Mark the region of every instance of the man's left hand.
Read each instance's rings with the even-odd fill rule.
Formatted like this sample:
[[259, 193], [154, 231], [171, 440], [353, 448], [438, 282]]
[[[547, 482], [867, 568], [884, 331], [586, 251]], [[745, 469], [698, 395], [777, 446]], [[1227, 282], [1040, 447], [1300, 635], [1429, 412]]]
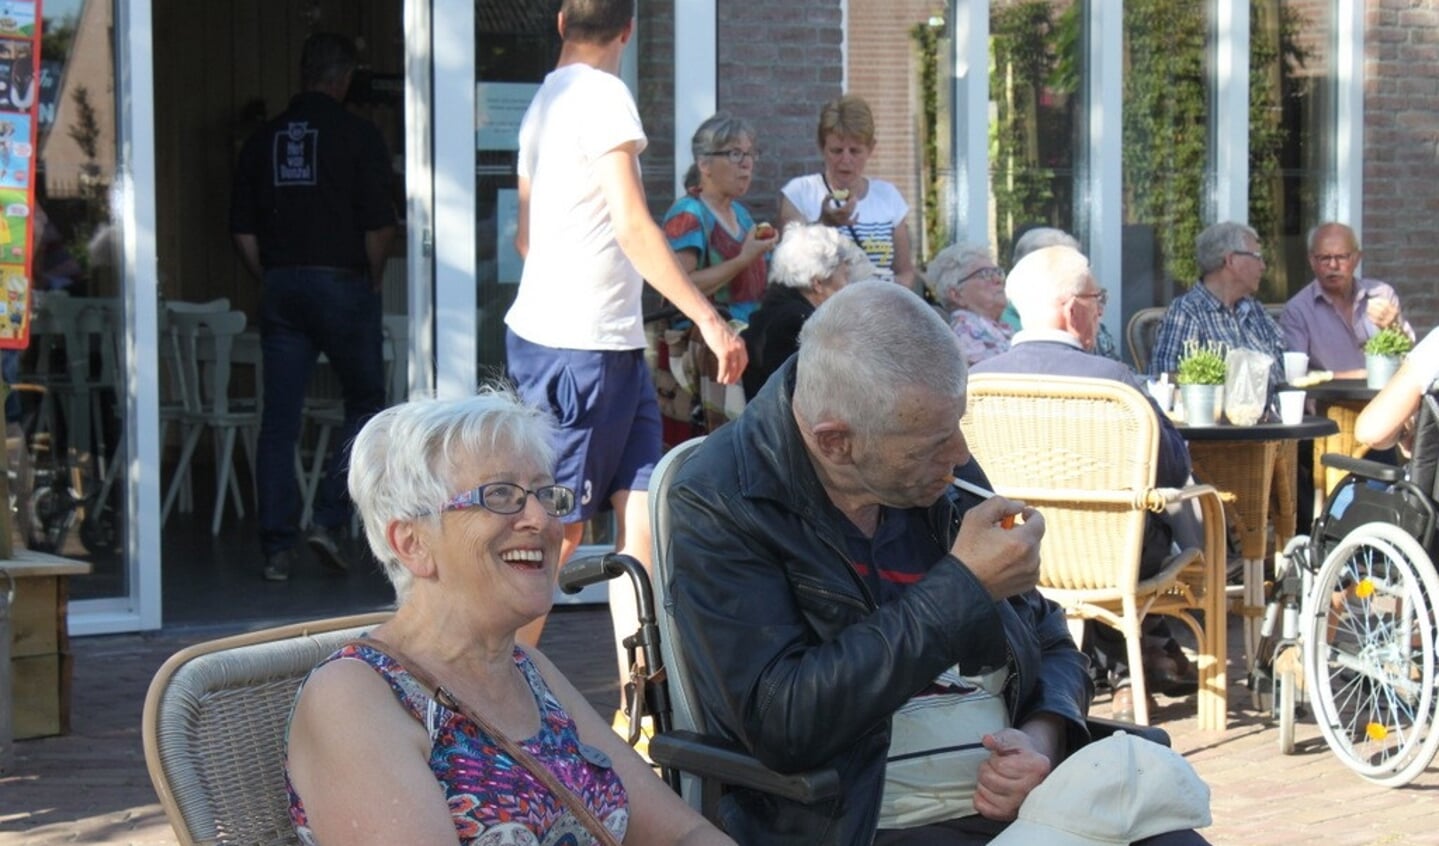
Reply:
[[984, 817], [999, 821], [1015, 820], [1020, 807], [1031, 791], [1041, 783], [1053, 769], [1051, 759], [1036, 749], [1033, 739], [1019, 729], [1009, 728], [983, 737], [982, 742], [992, 755], [980, 765], [974, 801], [975, 810]]

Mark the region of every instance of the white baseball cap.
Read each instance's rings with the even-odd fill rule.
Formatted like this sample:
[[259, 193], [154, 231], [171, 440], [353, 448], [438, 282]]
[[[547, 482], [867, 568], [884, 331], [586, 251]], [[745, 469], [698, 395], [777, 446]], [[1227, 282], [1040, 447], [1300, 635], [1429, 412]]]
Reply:
[[1169, 748], [1122, 731], [1077, 750], [1032, 791], [1019, 810], [1017, 820], [990, 843], [996, 846], [1126, 846], [1134, 841], [1168, 832], [1201, 828], [1211, 824], [1209, 788], [1185, 758]]

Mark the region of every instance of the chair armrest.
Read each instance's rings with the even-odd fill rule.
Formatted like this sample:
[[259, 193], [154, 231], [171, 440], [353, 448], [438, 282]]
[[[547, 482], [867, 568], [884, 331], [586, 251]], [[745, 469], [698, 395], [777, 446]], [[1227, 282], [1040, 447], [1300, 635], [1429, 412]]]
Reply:
[[1393, 483], [1403, 478], [1406, 468], [1365, 459], [1355, 458], [1338, 453], [1327, 453], [1321, 456], [1321, 462], [1324, 466], [1344, 471], [1364, 478]]
[[785, 774], [771, 770], [733, 744], [720, 739], [685, 730], [673, 730], [653, 737], [649, 741], [648, 752], [656, 764], [729, 785], [751, 789], [806, 804], [828, 799], [838, 795], [840, 787], [837, 771], [831, 769]]
[[1153, 726], [1144, 726], [1136, 724], [1091, 716], [1086, 721], [1092, 741], [1102, 739], [1120, 731], [1137, 736], [1166, 747], [1171, 747], [1171, 739], [1167, 731]]

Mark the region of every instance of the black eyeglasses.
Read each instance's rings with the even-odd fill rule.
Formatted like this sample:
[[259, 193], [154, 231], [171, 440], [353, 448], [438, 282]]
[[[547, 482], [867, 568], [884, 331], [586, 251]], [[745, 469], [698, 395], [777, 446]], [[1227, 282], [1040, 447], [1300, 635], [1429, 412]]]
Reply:
[[736, 149], [710, 151], [704, 154], [711, 157], [725, 157], [731, 164], [740, 165], [747, 159], [757, 162], [760, 155], [758, 151], [747, 151]]
[[1347, 252], [1348, 253], [1326, 254], [1316, 254], [1310, 256], [1316, 263], [1323, 264], [1344, 264], [1353, 259], [1355, 253]]
[[547, 485], [531, 490], [514, 483], [498, 482], [483, 485], [456, 495], [443, 505], [442, 511], [463, 510], [476, 507], [481, 507], [494, 513], [504, 515], [516, 514], [523, 510], [529, 496], [533, 495], [548, 515], [556, 517], [562, 517], [572, 512], [576, 506], [574, 490], [564, 485]]
[[1102, 289], [1096, 292], [1088, 292], [1078, 293], [1074, 295], [1075, 298], [1088, 299], [1095, 299], [1102, 308], [1107, 304], [1109, 297], [1108, 289]]
[[1263, 254], [1257, 251], [1237, 250], [1232, 252], [1233, 255], [1247, 256], [1261, 262], [1265, 261]]

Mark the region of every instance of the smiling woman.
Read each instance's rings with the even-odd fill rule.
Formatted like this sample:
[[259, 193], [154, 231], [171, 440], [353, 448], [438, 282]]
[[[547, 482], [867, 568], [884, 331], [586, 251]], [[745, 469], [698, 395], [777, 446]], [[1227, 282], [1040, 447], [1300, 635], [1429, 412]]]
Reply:
[[[349, 485], [370, 545], [396, 589], [399, 604], [393, 618], [323, 661], [304, 684], [296, 703], [287, 740], [286, 770], [292, 820], [305, 842], [354, 842], [355, 831], [369, 832], [373, 842], [488, 842], [489, 838], [549, 841], [586, 832], [599, 843], [618, 843], [629, 832], [644, 842], [730, 843], [679, 799], [620, 738], [540, 652], [516, 643], [518, 629], [549, 611], [563, 534], [560, 519], [575, 508], [575, 492], [554, 482], [553, 422], [505, 389], [487, 389], [461, 400], [422, 400], [391, 407], [368, 421], [353, 445]], [[521, 752], [511, 737], [527, 740]]]

